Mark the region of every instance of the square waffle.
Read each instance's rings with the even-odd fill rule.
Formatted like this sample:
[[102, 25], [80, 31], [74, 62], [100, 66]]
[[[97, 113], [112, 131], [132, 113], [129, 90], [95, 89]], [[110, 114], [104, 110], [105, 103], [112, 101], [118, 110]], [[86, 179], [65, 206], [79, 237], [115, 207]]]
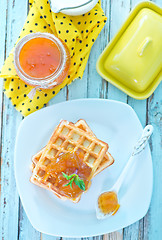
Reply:
[[[39, 161], [33, 171], [30, 181], [35, 184], [53, 191], [56, 195], [62, 199], [68, 199], [74, 202], [79, 202], [80, 198], [83, 191], [81, 190], [76, 194], [78, 195], [73, 196], [72, 191], [69, 186], [65, 186], [58, 187], [58, 182], [55, 175], [51, 175], [50, 167], [52, 163], [52, 170], [56, 173], [55, 167], [58, 170], [59, 165], [58, 160], [60, 154], [68, 154], [70, 148], [75, 152], [80, 151], [82, 154], [82, 163], [88, 171], [88, 175], [86, 176], [86, 180], [88, 183], [86, 186], [86, 191], [89, 187], [89, 183], [103, 158], [108, 148], [107, 144], [93, 136], [89, 134], [80, 128], [76, 127], [73, 123], [69, 123], [68, 121], [63, 120], [56, 128], [50, 140], [44, 150], [41, 156]], [[69, 194], [64, 190], [68, 188]]]
[[[108, 167], [114, 163], [114, 160], [110, 153], [107, 151], [105, 155], [95, 172], [93, 176], [95, 176], [106, 168]], [[75, 126], [83, 130], [93, 136], [95, 136], [95, 135], [92, 131], [88, 125], [85, 120], [82, 119], [78, 120], [75, 124]], [[45, 148], [45, 147], [36, 154], [32, 157], [32, 172], [35, 167], [35, 166], [39, 160]]]

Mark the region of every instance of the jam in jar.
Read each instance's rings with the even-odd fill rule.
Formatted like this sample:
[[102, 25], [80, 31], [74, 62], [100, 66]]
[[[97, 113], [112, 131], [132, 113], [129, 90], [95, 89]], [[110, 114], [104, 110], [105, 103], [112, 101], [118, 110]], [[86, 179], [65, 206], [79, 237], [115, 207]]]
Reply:
[[14, 59], [14, 63], [18, 76], [24, 81], [28, 84], [41, 89], [49, 89], [53, 87], [62, 83], [66, 76], [67, 76], [70, 65], [70, 56], [69, 51], [66, 45], [58, 38], [52, 34], [46, 33], [34, 33], [27, 35], [18, 42], [15, 49]]

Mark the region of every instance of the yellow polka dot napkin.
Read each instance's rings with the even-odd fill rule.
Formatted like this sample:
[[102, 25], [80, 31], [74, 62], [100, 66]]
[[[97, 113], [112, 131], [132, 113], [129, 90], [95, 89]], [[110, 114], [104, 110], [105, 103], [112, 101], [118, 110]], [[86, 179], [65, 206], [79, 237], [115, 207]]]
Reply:
[[11, 52], [9, 56], [6, 60], [4, 65], [1, 70], [0, 77], [4, 77], [4, 91], [7, 96], [12, 102], [12, 103], [17, 110], [21, 112], [24, 117], [31, 113], [41, 108], [47, 104], [49, 100], [55, 96], [64, 86], [70, 83], [77, 78], [82, 78], [83, 74], [89, 55], [92, 46], [103, 27], [106, 21], [106, 18], [102, 9], [99, 2], [90, 12], [79, 16], [70, 16], [60, 13], [55, 14], [51, 11], [49, 2], [44, 0], [37, 0], [33, 1], [31, 0], [29, 4], [30, 4], [30, 10], [27, 19], [21, 32], [17, 42], [23, 37], [28, 34], [35, 32], [46, 32], [51, 33], [55, 35], [64, 41], [67, 45], [70, 51], [71, 59], [71, 63], [68, 75], [62, 83], [52, 89], [43, 90], [41, 91], [37, 90], [35, 95], [33, 99], [29, 99], [27, 95], [34, 88], [26, 84], [17, 76], [16, 71], [14, 67], [13, 56], [14, 48]]

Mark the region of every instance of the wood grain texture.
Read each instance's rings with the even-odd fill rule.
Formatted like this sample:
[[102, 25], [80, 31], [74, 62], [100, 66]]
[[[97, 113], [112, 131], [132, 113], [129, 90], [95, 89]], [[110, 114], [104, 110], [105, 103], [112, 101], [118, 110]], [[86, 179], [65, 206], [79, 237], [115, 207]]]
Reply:
[[[13, 168], [14, 148], [15, 139], [18, 126], [22, 118], [18, 112], [12, 107], [11, 103], [5, 96], [2, 102], [3, 104], [3, 111], [2, 120], [3, 124], [2, 133], [2, 149], [1, 156], [2, 160], [1, 171], [1, 182], [2, 186], [1, 191], [1, 239], [17, 239], [18, 233], [18, 222], [19, 202], [19, 198], [17, 193], [15, 181]], [[6, 15], [4, 21], [6, 21], [5, 43], [5, 47], [2, 51], [5, 49], [5, 58], [9, 54], [16, 40], [20, 30], [18, 27], [22, 21], [15, 13], [15, 1], [3, 1], [3, 4], [0, 6], [4, 6], [4, 12], [6, 9]], [[21, 7], [24, 9], [24, 6], [19, 5], [19, 12]]]
[[[85, 72], [82, 80], [78, 79], [70, 85], [62, 89], [57, 96], [50, 101], [49, 105], [68, 100], [83, 98], [106, 98], [118, 100], [127, 103], [133, 107], [137, 114], [143, 126], [148, 123], [154, 125], [154, 133], [150, 141], [153, 159], [154, 175], [154, 183], [153, 194], [150, 208], [147, 214], [144, 218], [128, 227], [123, 230], [101, 236], [91, 238], [73, 239], [72, 240], [135, 240], [161, 240], [162, 232], [162, 194], [161, 189], [162, 175], [161, 153], [162, 141], [161, 137], [162, 133], [162, 100], [161, 95], [162, 83], [148, 100], [138, 101], [128, 96], [101, 78], [96, 71], [96, 63], [97, 59], [109, 41], [113, 37], [127, 17], [130, 11], [140, 0], [102, 0], [102, 6], [108, 19], [106, 24], [93, 46]], [[0, 131], [1, 141], [1, 178], [1, 206], [0, 210], [1, 214], [0, 227], [0, 239], [9, 240], [21, 239], [22, 240], [71, 240], [68, 238], [63, 238], [54, 237], [39, 233], [32, 227], [25, 213], [22, 205], [17, 193], [15, 182], [13, 167], [13, 159], [15, 140], [18, 127], [22, 119], [21, 115], [15, 110], [8, 99], [0, 92], [0, 106], [1, 116], [0, 123], [2, 127]], [[25, 21], [28, 9], [27, 0], [7, 0], [9, 1], [0, 0], [0, 5], [2, 10], [0, 16], [0, 27], [1, 31], [0, 40], [0, 66], [2, 66], [4, 58], [8, 55], [14, 44]], [[162, 0], [156, 0], [155, 2], [162, 6]], [[2, 82], [0, 86], [2, 90]]]
[[161, 83], [152, 96], [149, 98], [148, 103], [148, 123], [152, 124], [154, 128], [154, 132], [152, 137], [151, 140], [151, 145], [153, 164], [153, 174], [154, 178], [153, 191], [152, 199], [149, 211], [149, 226], [147, 229], [147, 233], [150, 239], [154, 239], [161, 240], [162, 232], [162, 193], [161, 189], [162, 177], [162, 162], [161, 164], [162, 156], [162, 150], [161, 152], [162, 146], [162, 99], [161, 95], [162, 83]]
[[[13, 165], [15, 140], [17, 132], [18, 127], [22, 118], [22, 117], [13, 107], [9, 99], [4, 96], [3, 101], [3, 115], [2, 119], [3, 123], [2, 136], [2, 152], [1, 154], [3, 162], [2, 161], [1, 176], [2, 191], [1, 198], [1, 239], [20, 239], [21, 235], [21, 231], [19, 231], [19, 215], [21, 208], [19, 210], [19, 199], [16, 187], [14, 175], [14, 167]], [[15, 43], [22, 27], [25, 21], [27, 14], [27, 1], [22, 1], [10, 0], [8, 1], [1, 1], [2, 4], [6, 3], [6, 15], [3, 20], [5, 26], [5, 21], [6, 19], [5, 45], [1, 51], [5, 50], [5, 57], [7, 57]], [[21, 221], [21, 225], [23, 226], [23, 221]], [[25, 223], [25, 228], [27, 225]], [[4, 11], [5, 13], [5, 6]]]
[[[18, 220], [18, 239], [21, 240], [25, 240], [32, 239], [39, 240], [41, 235], [38, 231], [34, 229], [28, 219], [24, 210], [20, 199], [19, 198], [19, 203]], [[23, 6], [23, 10], [20, 14], [20, 7], [22, 6], [19, 6], [20, 1], [19, 0], [15, 0], [17, 1], [14, 1], [15, 9], [15, 13], [20, 15], [19, 18], [23, 20], [20, 26], [19, 27], [19, 34], [21, 29], [22, 28], [27, 16], [29, 9], [28, 5], [28, 1], [21, 1], [21, 3], [24, 7]], [[16, 37], [18, 36], [16, 33]], [[15, 18], [17, 18], [16, 16]]]
[[[130, 4], [129, 0], [124, 1], [122, 0], [117, 0], [113, 1], [113, 0], [111, 2], [110, 9], [111, 9], [109, 17], [110, 25], [110, 30], [109, 34], [110, 40], [112, 39], [119, 29], [126, 19], [130, 10]], [[108, 97], [109, 99], [118, 100], [126, 103], [127, 101], [127, 95], [109, 83], [108, 86]]]
[[[2, 6], [3, 11], [0, 15], [0, 30], [1, 28], [0, 41], [1, 44], [0, 49], [0, 68], [2, 67], [5, 57], [6, 53], [5, 49], [6, 41], [5, 43], [6, 27], [6, 20], [7, 12], [6, 14], [7, 8], [7, 3], [5, 2], [3, 2], [1, 6]], [[1, 158], [2, 144], [2, 132], [3, 118], [3, 94], [2, 90], [3, 86], [3, 82], [4, 81], [0, 80], [0, 156]], [[0, 158], [0, 191], [0, 196], [1, 194], [1, 169], [2, 159]], [[1, 220], [0, 222], [0, 230], [1, 228]], [[1, 202], [1, 197], [0, 199], [0, 204]]]

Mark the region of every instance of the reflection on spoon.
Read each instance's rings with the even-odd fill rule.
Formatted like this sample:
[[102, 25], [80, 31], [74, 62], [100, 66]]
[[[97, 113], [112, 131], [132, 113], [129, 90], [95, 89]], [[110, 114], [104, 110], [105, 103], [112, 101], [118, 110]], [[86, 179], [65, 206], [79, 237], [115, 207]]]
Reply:
[[98, 198], [96, 206], [96, 215], [98, 219], [103, 219], [107, 217], [115, 214], [118, 210], [120, 206], [118, 202], [118, 198], [117, 196], [121, 186], [124, 180], [126, 175], [127, 175], [128, 171], [132, 165], [132, 163], [134, 159], [134, 155], [139, 154], [145, 147], [148, 141], [148, 140], [151, 135], [153, 131], [153, 127], [151, 125], [147, 125], [144, 129], [141, 137], [135, 146], [132, 154], [122, 172], [114, 185], [108, 192], [102, 192]]

